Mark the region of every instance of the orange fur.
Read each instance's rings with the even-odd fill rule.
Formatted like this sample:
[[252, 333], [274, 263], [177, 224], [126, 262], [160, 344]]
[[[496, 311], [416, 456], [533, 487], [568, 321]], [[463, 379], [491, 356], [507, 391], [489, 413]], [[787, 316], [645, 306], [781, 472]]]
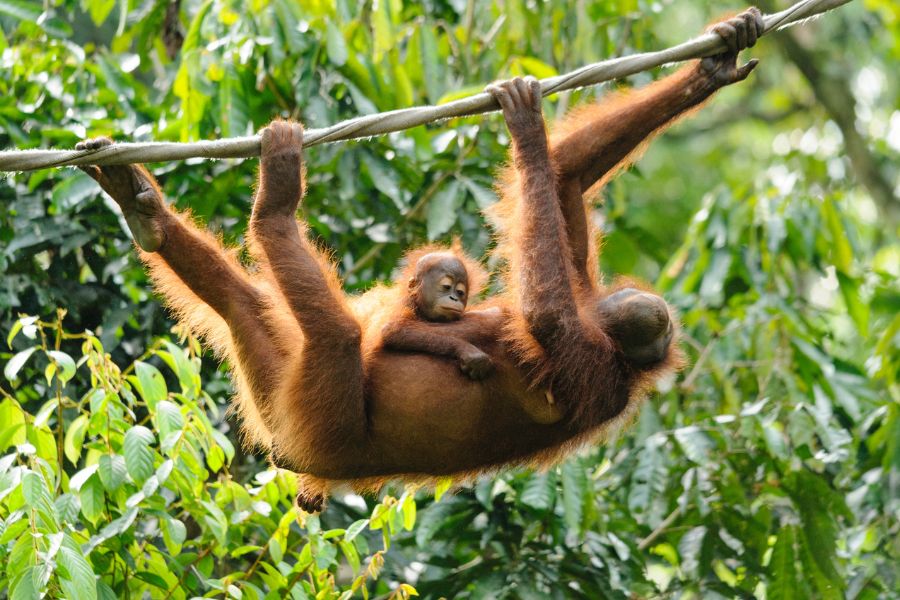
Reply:
[[[551, 172], [540, 171], [540, 153], [528, 148], [530, 140], [519, 140], [514, 164], [500, 172], [498, 189], [502, 199], [491, 212], [498, 234], [497, 253], [506, 260], [505, 292], [468, 310], [460, 321], [437, 325], [447, 336], [456, 336], [488, 354], [498, 371], [483, 383], [467, 380], [447, 357], [393, 353], [381, 347], [382, 330], [397, 314], [407, 291], [405, 285], [379, 285], [358, 297], [345, 296], [332, 259], [307, 239], [307, 227], [293, 218], [305, 186], [296, 138], [290, 124], [274, 123], [264, 134], [262, 168], [247, 244], [258, 269], [252, 277], [216, 239], [192, 226], [186, 216], [166, 220], [167, 241], [158, 255], [143, 254], [156, 285], [177, 315], [231, 364], [237, 392], [236, 406], [248, 441], [270, 450], [275, 463], [300, 473], [301, 497], [316, 507], [335, 485], [348, 482], [357, 491], [376, 490], [393, 477], [426, 484], [448, 475], [465, 480], [510, 464], [546, 467], [585, 444], [605, 439], [634, 418], [657, 377], [679, 370], [683, 362], [675, 334], [664, 360], [642, 369], [626, 361], [597, 308], [600, 301], [624, 286], [650, 289], [643, 284], [624, 280], [603, 286], [596, 268], [600, 234], [590, 221], [584, 196], [632, 159], [651, 135], [698, 105], [716, 90], [694, 66], [641, 91], [619, 95], [597, 106], [578, 109], [557, 126], [550, 145]], [[471, 297], [476, 297], [488, 277], [479, 263], [453, 247], [428, 246], [410, 252], [398, 279], [405, 282], [419, 257], [433, 251], [449, 251], [461, 258], [469, 272]], [[528, 405], [541, 407], [552, 418], [534, 419]]]

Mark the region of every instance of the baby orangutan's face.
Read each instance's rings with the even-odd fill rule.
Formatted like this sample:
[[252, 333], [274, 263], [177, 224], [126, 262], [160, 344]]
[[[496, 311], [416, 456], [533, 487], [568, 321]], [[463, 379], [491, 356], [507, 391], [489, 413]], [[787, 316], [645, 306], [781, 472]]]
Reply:
[[415, 276], [409, 281], [410, 293], [414, 295], [416, 309], [421, 317], [429, 321], [444, 322], [461, 319], [467, 305], [468, 277], [465, 267], [461, 261], [451, 254], [432, 253], [424, 256], [417, 263]]

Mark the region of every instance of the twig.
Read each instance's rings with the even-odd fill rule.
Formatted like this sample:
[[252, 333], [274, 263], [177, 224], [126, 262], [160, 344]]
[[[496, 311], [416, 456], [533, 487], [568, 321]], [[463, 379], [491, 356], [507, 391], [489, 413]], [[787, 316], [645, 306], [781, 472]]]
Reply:
[[173, 593], [180, 588], [192, 568], [204, 558], [212, 551], [212, 546], [206, 548], [195, 557], [189, 564], [184, 567], [182, 574], [177, 582], [167, 593], [163, 600], [169, 600]]
[[647, 549], [671, 524], [681, 516], [682, 512], [681, 506], [678, 506], [645, 538], [638, 543], [638, 549], [642, 551]]

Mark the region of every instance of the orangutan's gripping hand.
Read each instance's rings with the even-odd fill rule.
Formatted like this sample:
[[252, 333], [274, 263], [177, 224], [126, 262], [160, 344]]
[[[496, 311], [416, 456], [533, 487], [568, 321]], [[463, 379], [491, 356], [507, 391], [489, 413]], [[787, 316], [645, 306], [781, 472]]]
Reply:
[[480, 381], [485, 379], [494, 371], [494, 365], [489, 355], [474, 346], [462, 352], [459, 359], [460, 369], [466, 376], [475, 381]]
[[[168, 215], [164, 199], [152, 175], [140, 164], [99, 166], [91, 165], [79, 167], [99, 183], [102, 189], [109, 194], [120, 207], [135, 241], [140, 248], [147, 252], [157, 252], [165, 240], [164, 218]], [[76, 146], [76, 150], [96, 150], [112, 145], [113, 141], [105, 137], [99, 137], [79, 142]]]
[[285, 121], [274, 121], [261, 131], [261, 161], [259, 190], [254, 206], [254, 219], [276, 216], [288, 216], [293, 218], [297, 210], [302, 190], [302, 164], [303, 128], [300, 123]]
[[736, 59], [739, 52], [746, 48], [754, 46], [758, 38], [764, 31], [765, 26], [761, 12], [756, 7], [752, 7], [734, 17], [718, 23], [710, 27], [708, 31], [721, 37], [727, 45], [728, 50], [720, 54], [703, 58], [700, 63], [700, 68], [716, 85], [720, 87], [744, 80], [758, 63], [758, 59], [753, 59], [741, 67], [737, 67]]
[[546, 136], [541, 103], [542, 98], [540, 82], [530, 76], [523, 79], [517, 77], [511, 80], [490, 84], [484, 90], [494, 97], [500, 105], [510, 133], [514, 142], [520, 150], [526, 145], [542, 140], [546, 148]]

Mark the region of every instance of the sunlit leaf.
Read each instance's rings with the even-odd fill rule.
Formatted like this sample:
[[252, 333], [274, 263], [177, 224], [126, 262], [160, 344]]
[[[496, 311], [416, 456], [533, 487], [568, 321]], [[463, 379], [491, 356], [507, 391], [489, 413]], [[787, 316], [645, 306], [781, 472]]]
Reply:
[[459, 192], [459, 180], [452, 179], [443, 185], [439, 191], [431, 198], [426, 209], [428, 239], [434, 240], [449, 231], [457, 219], [457, 210], [462, 202]]
[[165, 399], [167, 395], [167, 391], [164, 378], [160, 372], [152, 365], [138, 360], [135, 364], [135, 371], [137, 378], [137, 388], [139, 392], [144, 400], [152, 410], [158, 402]]
[[339, 67], [344, 65], [347, 60], [348, 52], [344, 37], [342, 33], [337, 26], [329, 19], [326, 23], [326, 46], [329, 58], [334, 65]]
[[36, 347], [32, 347], [14, 354], [4, 367], [4, 375], [8, 381], [14, 381], [17, 377], [20, 370], [24, 365], [28, 359], [38, 348]]
[[136, 426], [129, 429], [124, 436], [123, 451], [127, 469], [132, 478], [137, 482], [142, 482], [153, 474], [154, 456], [151, 446], [155, 441], [153, 433], [145, 427]]
[[78, 415], [69, 425], [66, 429], [64, 444], [64, 452], [66, 456], [72, 464], [77, 465], [81, 457], [82, 448], [88, 425], [88, 415]]

